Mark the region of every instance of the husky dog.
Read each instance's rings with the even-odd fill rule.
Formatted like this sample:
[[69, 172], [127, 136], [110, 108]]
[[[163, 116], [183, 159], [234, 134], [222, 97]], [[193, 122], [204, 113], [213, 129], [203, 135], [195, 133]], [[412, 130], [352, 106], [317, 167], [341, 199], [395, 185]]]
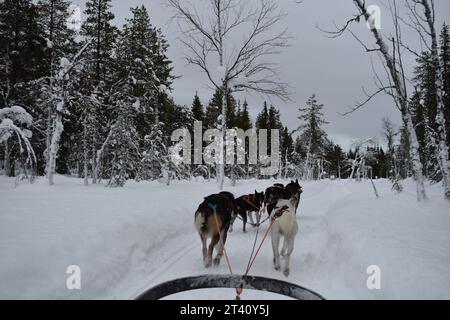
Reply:
[[300, 197], [303, 192], [302, 188], [299, 183], [297, 178], [296, 181], [292, 181], [284, 187], [284, 199], [290, 199], [294, 198], [296, 199], [295, 206], [295, 212], [297, 212], [298, 206], [300, 201]]
[[276, 205], [278, 201], [279, 200], [284, 198], [284, 186], [281, 184], [274, 184], [274, 185], [270, 187], [265, 190], [264, 201], [264, 205], [267, 210], [268, 215], [271, 215], [273, 209]]
[[255, 190], [255, 194], [244, 195], [240, 197], [235, 200], [237, 212], [236, 216], [232, 220], [230, 230], [231, 233], [233, 231], [233, 227], [234, 221], [238, 213], [241, 217], [243, 222], [243, 231], [245, 234], [246, 230], [247, 217], [250, 218], [250, 223], [254, 224], [253, 216], [253, 212], [255, 212], [256, 219], [256, 223], [259, 224], [261, 218], [260, 213], [262, 207], [264, 203], [264, 192], [259, 193]]
[[295, 208], [296, 212], [297, 210], [302, 192], [302, 188], [299, 184], [298, 179], [296, 181], [292, 181], [285, 186], [283, 184], [277, 183], [270, 187], [266, 189], [265, 194], [264, 204], [267, 209], [268, 216], [270, 216], [274, 207], [275, 207], [277, 203], [280, 199], [284, 199], [288, 200], [289, 199], [296, 198], [296, 203]]
[[273, 253], [273, 260], [274, 266], [277, 271], [281, 269], [280, 262], [280, 257], [279, 246], [281, 237], [284, 237], [283, 248], [282, 246], [281, 255], [286, 259], [283, 273], [286, 277], [289, 276], [290, 270], [289, 266], [290, 262], [290, 257], [294, 248], [295, 237], [298, 231], [298, 224], [296, 220], [295, 208], [296, 198], [293, 198], [288, 200], [284, 199], [280, 199], [273, 210], [272, 219], [276, 219], [271, 230], [271, 234]]
[[[212, 257], [214, 248], [216, 248], [217, 254], [214, 260], [214, 265], [219, 265], [222, 257], [229, 227], [235, 210], [234, 201], [234, 196], [231, 194], [225, 194], [214, 194], [204, 198], [204, 200], [199, 206], [195, 214], [195, 226], [200, 236], [202, 243], [202, 251], [204, 264], [206, 268], [210, 267], [212, 265], [213, 261]], [[208, 237], [212, 239], [208, 247], [207, 246]]]

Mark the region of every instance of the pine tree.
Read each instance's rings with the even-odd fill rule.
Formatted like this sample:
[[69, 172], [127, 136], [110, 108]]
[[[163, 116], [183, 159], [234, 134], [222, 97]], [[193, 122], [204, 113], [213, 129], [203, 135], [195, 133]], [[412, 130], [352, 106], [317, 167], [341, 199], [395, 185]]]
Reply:
[[265, 129], [267, 130], [267, 154], [270, 155], [272, 150], [271, 149], [271, 130], [279, 130], [281, 137], [281, 132], [284, 128], [281, 122], [280, 117], [280, 112], [271, 104], [269, 108], [266, 101], [264, 102], [262, 111], [258, 115], [256, 121], [256, 127], [258, 130]]
[[[86, 55], [89, 61], [84, 66], [83, 80], [80, 91], [86, 96], [92, 96], [97, 103], [88, 107], [83, 112], [93, 111], [85, 116], [91, 118], [90, 127], [84, 130], [91, 132], [87, 146], [90, 150], [85, 150], [84, 153], [88, 152], [90, 153], [92, 168], [92, 182], [97, 184], [97, 175], [100, 164], [96, 154], [103, 144], [109, 132], [111, 121], [111, 111], [113, 103], [109, 101], [110, 94], [110, 90], [114, 92], [116, 88], [111, 88], [114, 72], [113, 66], [117, 65], [114, 61], [113, 50], [117, 36], [117, 29], [112, 24], [114, 16], [111, 10], [111, 0], [87, 0], [85, 13], [86, 19], [82, 26], [81, 33], [85, 38], [85, 42], [91, 44], [88, 48]], [[100, 108], [94, 108], [94, 105], [100, 106]]]
[[117, 54], [118, 68], [117, 80], [126, 81], [130, 83], [131, 87], [130, 95], [138, 100], [135, 105], [137, 109], [136, 124], [136, 129], [144, 142], [144, 136], [148, 135], [154, 115], [154, 109], [159, 103], [159, 91], [161, 83], [155, 72], [154, 43], [156, 43], [156, 33], [150, 22], [150, 18], [145, 7], [142, 6], [131, 9], [132, 17], [127, 19], [118, 42]]
[[268, 111], [268, 129], [281, 130], [283, 129], [283, 126], [280, 119], [280, 112], [272, 105], [271, 105]]
[[193, 102], [191, 111], [192, 113], [193, 119], [196, 121], [203, 121], [205, 116], [204, 113], [203, 106], [201, 102], [197, 92], [196, 93]]
[[39, 0], [37, 5], [39, 16], [39, 24], [47, 42], [48, 56], [50, 65], [55, 61], [59, 61], [59, 59], [70, 54], [72, 55], [76, 52], [74, 39], [75, 35], [75, 31], [69, 28], [67, 22], [70, 16], [69, 8], [71, 3], [67, 0]]
[[440, 59], [442, 64], [443, 86], [443, 93], [445, 120], [446, 124], [447, 140], [447, 145], [450, 146], [450, 35], [449, 26], [444, 23], [440, 36], [440, 46], [441, 50], [440, 55]]
[[140, 139], [134, 124], [137, 111], [135, 105], [137, 100], [130, 93], [133, 91], [131, 79], [129, 79], [129, 82], [122, 85], [122, 88], [115, 93], [112, 98], [115, 104], [115, 110], [117, 110], [117, 118], [112, 131], [112, 135], [110, 139], [109, 146], [110, 167], [111, 173], [108, 185], [116, 187], [123, 187], [128, 179], [136, 177], [136, 173], [140, 170], [141, 157], [139, 144]]
[[163, 179], [168, 186], [171, 179], [171, 162], [169, 149], [163, 135], [164, 125], [160, 120], [158, 110], [155, 110], [156, 114], [149, 134], [145, 138], [145, 150], [143, 154], [143, 161], [145, 168], [144, 176], [148, 179]]
[[0, 101], [0, 107], [8, 106], [12, 101], [19, 102], [24, 101], [29, 92], [20, 92], [19, 83], [24, 83], [42, 77], [46, 72], [46, 64], [43, 63], [46, 46], [42, 32], [38, 24], [38, 10], [31, 0], [5, 0], [0, 3], [0, 91], [1, 98]]
[[235, 128], [237, 125], [237, 103], [236, 101], [230, 93], [228, 96], [227, 94], [226, 114], [226, 125], [228, 129]]
[[341, 178], [343, 173], [342, 170], [342, 166], [343, 166], [345, 162], [345, 158], [344, 153], [342, 149], [339, 145], [331, 143], [330, 143], [326, 146], [325, 151], [325, 158], [327, 165], [327, 169], [329, 176], [333, 176], [339, 178]]
[[259, 129], [268, 129], [269, 127], [269, 114], [268, 109], [267, 102], [264, 102], [263, 108], [261, 112], [258, 115], [256, 121], [256, 128]]
[[253, 127], [248, 110], [248, 104], [246, 100], [245, 100], [243, 104], [243, 108], [241, 112], [239, 114], [239, 123], [238, 128], [239, 128], [245, 131], [252, 128]]
[[[34, 85], [33, 81], [42, 77], [47, 74], [48, 68], [47, 63], [45, 63], [46, 45], [42, 31], [39, 26], [38, 21], [38, 10], [31, 0], [5, 0], [0, 2], [0, 108], [8, 107], [14, 105], [18, 105], [25, 106], [27, 110], [33, 117], [38, 122], [41, 118], [40, 110], [35, 107], [39, 98], [38, 92], [40, 88]], [[14, 170], [13, 166], [15, 159], [21, 157], [14, 145], [6, 145], [13, 142], [5, 142], [5, 148], [9, 150], [11, 167], [8, 171], [14, 176]], [[43, 150], [40, 135], [36, 133], [30, 140], [33, 145], [38, 145], [34, 148], [39, 158]], [[38, 174], [42, 169], [38, 165]]]
[[297, 118], [304, 123], [296, 129], [301, 132], [300, 138], [306, 146], [306, 179], [312, 179], [314, 167], [318, 159], [322, 159], [323, 157], [327, 140], [327, 135], [322, 126], [329, 123], [324, 120], [324, 115], [322, 111], [323, 105], [318, 103], [315, 95], [312, 95], [308, 100], [305, 108], [299, 108], [301, 115]]
[[[205, 127], [209, 129], [216, 128], [220, 127], [221, 123], [220, 118], [221, 120], [222, 114], [221, 116], [222, 111], [221, 108], [223, 95], [221, 91], [217, 89], [214, 94], [205, 111]], [[233, 128], [235, 123], [236, 109], [236, 102], [232, 95], [229, 93], [226, 100], [227, 121], [226, 122], [227, 128]]]
[[111, 0], [88, 0], [86, 3], [86, 9], [85, 11], [86, 19], [82, 26], [81, 34], [86, 37], [86, 41], [91, 41], [92, 43], [87, 53], [90, 63], [87, 75], [89, 82], [95, 87], [101, 82], [110, 83], [112, 75], [111, 69], [114, 64], [112, 54], [117, 33], [117, 28], [112, 25], [114, 15], [111, 11]]

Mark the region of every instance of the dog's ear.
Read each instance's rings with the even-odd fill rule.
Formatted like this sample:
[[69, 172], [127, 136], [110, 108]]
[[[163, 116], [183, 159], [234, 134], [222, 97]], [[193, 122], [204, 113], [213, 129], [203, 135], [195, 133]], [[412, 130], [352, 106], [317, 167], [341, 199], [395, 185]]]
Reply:
[[299, 184], [298, 179], [296, 179], [296, 184]]

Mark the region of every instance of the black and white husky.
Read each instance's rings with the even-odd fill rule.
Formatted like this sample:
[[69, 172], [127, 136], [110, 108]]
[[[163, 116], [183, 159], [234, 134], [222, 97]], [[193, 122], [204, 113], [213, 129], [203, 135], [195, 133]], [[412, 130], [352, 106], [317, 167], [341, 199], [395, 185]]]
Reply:
[[275, 219], [271, 231], [273, 254], [273, 260], [274, 266], [277, 271], [281, 269], [279, 247], [281, 238], [284, 238], [283, 246], [280, 254], [285, 258], [285, 266], [283, 272], [286, 277], [290, 274], [290, 257], [294, 249], [294, 245], [295, 237], [298, 232], [298, 224], [296, 218], [296, 206], [298, 203], [298, 199], [294, 197], [288, 200], [284, 199], [280, 199], [277, 203], [272, 212], [272, 219]]

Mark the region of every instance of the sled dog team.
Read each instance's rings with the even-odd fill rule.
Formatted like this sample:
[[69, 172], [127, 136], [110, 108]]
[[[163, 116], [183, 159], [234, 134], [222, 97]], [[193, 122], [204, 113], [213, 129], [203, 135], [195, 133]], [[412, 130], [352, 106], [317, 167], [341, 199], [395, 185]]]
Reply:
[[[283, 236], [284, 240], [281, 255], [285, 257], [285, 266], [283, 272], [285, 276], [289, 275], [290, 256], [293, 252], [295, 237], [298, 231], [298, 225], [296, 219], [296, 212], [299, 205], [302, 188], [296, 179], [285, 186], [281, 184], [275, 184], [268, 188], [264, 192], [245, 195], [236, 198], [231, 192], [222, 192], [205, 197], [203, 202], [199, 206], [195, 214], [195, 225], [202, 242], [203, 261], [206, 268], [212, 265], [219, 265], [222, 257], [228, 233], [232, 232], [232, 228], [236, 218], [240, 217], [243, 222], [243, 231], [246, 232], [246, 225], [249, 218], [252, 225], [259, 226], [263, 214], [266, 210], [272, 223], [271, 234], [274, 266], [277, 271], [281, 269], [279, 245]], [[214, 249], [216, 249], [216, 258], [212, 259]], [[208, 239], [212, 239], [207, 246]]]

